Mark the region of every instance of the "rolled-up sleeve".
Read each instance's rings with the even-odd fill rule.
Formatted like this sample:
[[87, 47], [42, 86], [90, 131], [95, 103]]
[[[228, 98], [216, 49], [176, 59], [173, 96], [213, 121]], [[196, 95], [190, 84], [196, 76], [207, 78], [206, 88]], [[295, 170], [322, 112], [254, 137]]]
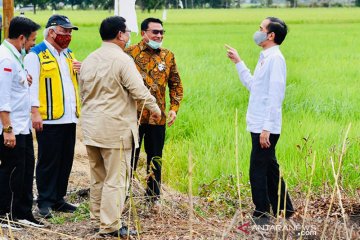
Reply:
[[33, 82], [30, 88], [31, 100], [31, 106], [35, 107], [39, 107], [40, 106], [39, 97], [39, 84], [40, 68], [40, 64], [38, 56], [35, 53], [31, 52], [25, 57], [24, 62], [25, 68], [32, 77]]
[[12, 81], [14, 73], [15, 70], [16, 72], [16, 66], [13, 65], [9, 59], [2, 59], [0, 62], [0, 112], [11, 112], [11, 95]]

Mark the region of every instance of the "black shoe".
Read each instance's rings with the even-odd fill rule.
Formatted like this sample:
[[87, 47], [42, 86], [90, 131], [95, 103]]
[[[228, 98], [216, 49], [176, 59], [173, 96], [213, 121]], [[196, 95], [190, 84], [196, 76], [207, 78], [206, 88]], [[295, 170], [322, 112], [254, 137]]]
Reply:
[[60, 212], [71, 213], [75, 212], [77, 208], [77, 207], [69, 203], [65, 202], [60, 204], [55, 204], [52, 208], [52, 210]]
[[124, 226], [122, 227], [117, 231], [115, 231], [113, 232], [100, 234], [100, 235], [105, 236], [121, 237], [132, 236], [137, 235], [137, 231], [135, 230], [128, 230], [128, 227]]
[[295, 211], [286, 211], [285, 216], [286, 219], [290, 219], [295, 213]]
[[3, 218], [1, 219], [0, 220], [0, 228], [5, 228], [10, 229], [14, 231], [22, 230], [23, 228], [18, 224], [17, 224], [14, 222], [10, 220], [11, 221], [6, 221], [8, 220]]
[[253, 220], [256, 225], [260, 226], [269, 225], [270, 223], [270, 221], [268, 217], [253, 217]]
[[38, 212], [41, 217], [47, 219], [52, 218], [53, 216], [51, 212], [49, 207], [39, 207], [39, 211]]
[[34, 215], [32, 215], [22, 218], [18, 218], [17, 221], [18, 222], [24, 225], [29, 226], [40, 228], [44, 227], [45, 225], [41, 222], [37, 220], [32, 216]]

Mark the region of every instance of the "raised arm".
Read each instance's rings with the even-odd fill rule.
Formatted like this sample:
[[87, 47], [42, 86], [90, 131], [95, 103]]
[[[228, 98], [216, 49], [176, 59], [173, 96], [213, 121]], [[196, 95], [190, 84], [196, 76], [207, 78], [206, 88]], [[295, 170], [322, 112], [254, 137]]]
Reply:
[[250, 92], [253, 81], [253, 77], [250, 72], [250, 71], [241, 59], [236, 49], [233, 48], [227, 45], [225, 45], [225, 47], [227, 50], [227, 55], [230, 60], [235, 63], [236, 67], [240, 80], [246, 88], [247, 88]]

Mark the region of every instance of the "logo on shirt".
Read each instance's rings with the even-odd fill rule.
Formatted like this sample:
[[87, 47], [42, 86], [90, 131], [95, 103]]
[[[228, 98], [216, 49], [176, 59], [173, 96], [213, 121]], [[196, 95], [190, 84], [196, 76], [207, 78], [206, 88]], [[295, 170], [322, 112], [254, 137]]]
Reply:
[[7, 72], [12, 72], [12, 69], [10, 68], [4, 68], [4, 71]]
[[161, 63], [157, 65], [159, 66], [158, 67], [159, 71], [164, 71], [166, 67], [165, 68], [165, 64]]

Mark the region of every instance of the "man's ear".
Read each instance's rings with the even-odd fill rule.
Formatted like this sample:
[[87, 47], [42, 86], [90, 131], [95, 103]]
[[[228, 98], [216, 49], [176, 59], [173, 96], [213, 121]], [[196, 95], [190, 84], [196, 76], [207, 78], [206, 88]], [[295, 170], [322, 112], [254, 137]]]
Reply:
[[116, 36], [117, 39], [119, 39], [123, 36], [121, 34], [123, 33], [120, 31], [118, 31], [118, 34]]
[[21, 42], [27, 39], [26, 38], [25, 36], [21, 34], [18, 38]]
[[270, 35], [269, 38], [269, 40], [274, 40], [275, 38], [275, 34], [276, 33], [272, 32], [268, 35]]
[[145, 31], [141, 31], [141, 36], [143, 37], [145, 33]]
[[50, 27], [48, 34], [48, 36], [51, 36], [53, 32], [54, 34], [55, 32], [55, 30], [51, 28]]

